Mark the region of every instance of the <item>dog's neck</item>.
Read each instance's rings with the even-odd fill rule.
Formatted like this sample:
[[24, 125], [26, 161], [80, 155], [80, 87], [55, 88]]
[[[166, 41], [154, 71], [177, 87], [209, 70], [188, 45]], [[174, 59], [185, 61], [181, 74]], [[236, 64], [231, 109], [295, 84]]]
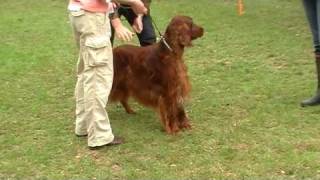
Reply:
[[182, 46], [177, 42], [172, 39], [174, 38], [169, 38], [171, 37], [167, 34], [165, 34], [163, 38], [162, 37], [159, 43], [160, 48], [162, 52], [167, 52], [164, 54], [169, 54], [169, 55], [178, 57], [182, 58], [184, 51], [184, 46]]
[[169, 44], [168, 43], [166, 39], [164, 38], [166, 37], [161, 37], [160, 42], [162, 42], [167, 48], [168, 50], [169, 48], [170, 52], [173, 52], [173, 50]]

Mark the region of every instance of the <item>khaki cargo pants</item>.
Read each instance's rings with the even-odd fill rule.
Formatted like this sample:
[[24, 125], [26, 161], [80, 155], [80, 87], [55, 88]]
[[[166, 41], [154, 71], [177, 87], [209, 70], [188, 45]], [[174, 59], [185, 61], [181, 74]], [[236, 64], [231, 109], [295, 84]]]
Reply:
[[78, 135], [88, 135], [88, 146], [93, 147], [107, 144], [112, 141], [114, 138], [109, 120], [108, 115], [105, 109], [112, 86], [113, 76], [113, 62], [112, 49], [110, 41], [110, 37], [111, 33], [109, 19], [106, 13], [93, 13], [81, 10], [74, 12], [70, 12], [70, 19], [74, 32], [76, 41], [79, 48], [79, 57], [77, 65], [77, 82], [75, 90], [76, 102], [76, 122], [75, 133]]

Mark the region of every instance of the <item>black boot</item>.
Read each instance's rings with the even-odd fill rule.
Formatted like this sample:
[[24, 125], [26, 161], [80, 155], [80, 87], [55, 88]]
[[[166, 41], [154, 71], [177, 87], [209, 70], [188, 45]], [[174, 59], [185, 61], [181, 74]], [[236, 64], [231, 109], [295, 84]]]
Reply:
[[317, 90], [315, 95], [309, 99], [307, 99], [301, 102], [301, 106], [303, 107], [310, 106], [320, 105], [320, 53], [316, 53], [315, 56], [316, 69], [317, 75]]

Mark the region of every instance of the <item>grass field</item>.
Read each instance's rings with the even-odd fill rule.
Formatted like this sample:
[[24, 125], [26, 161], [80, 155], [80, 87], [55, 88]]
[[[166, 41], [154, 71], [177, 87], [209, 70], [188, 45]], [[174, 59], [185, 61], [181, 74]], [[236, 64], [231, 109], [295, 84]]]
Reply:
[[127, 115], [121, 107], [113, 104], [107, 106], [114, 133], [126, 138], [126, 144], [91, 152], [87, 147], [86, 138], [79, 138], [74, 135], [74, 102], [73, 93], [75, 82], [75, 67], [77, 54], [66, 10], [67, 0], [21, 0], [17, 1], [1, 0], [0, 7], [0, 179], [45, 179], [234, 179], [320, 179], [320, 107], [302, 108], [298, 105], [301, 100], [312, 95], [315, 89], [314, 66], [310, 33], [305, 18], [300, 0], [245, 0], [246, 12], [242, 17], [237, 16], [235, 0], [154, 0], [152, 6], [152, 14], [162, 32], [173, 15], [180, 14], [192, 16], [196, 22], [205, 28], [205, 36], [194, 43], [194, 47], [187, 50], [185, 57], [193, 87], [191, 98], [187, 104], [187, 109], [192, 120], [193, 129], [175, 136], [165, 135], [154, 112], [133, 102], [133, 106], [138, 114], [133, 116]]

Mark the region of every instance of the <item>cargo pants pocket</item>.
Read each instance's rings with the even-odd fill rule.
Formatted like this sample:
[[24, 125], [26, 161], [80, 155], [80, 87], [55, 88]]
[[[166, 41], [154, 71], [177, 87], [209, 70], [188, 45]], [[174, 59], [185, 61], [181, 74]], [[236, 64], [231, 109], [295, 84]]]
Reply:
[[110, 42], [110, 39], [106, 36], [95, 36], [97, 37], [92, 37], [88, 38], [85, 42], [86, 50], [86, 57], [88, 66], [91, 67], [107, 65], [110, 58], [111, 57], [109, 57], [112, 50]]

